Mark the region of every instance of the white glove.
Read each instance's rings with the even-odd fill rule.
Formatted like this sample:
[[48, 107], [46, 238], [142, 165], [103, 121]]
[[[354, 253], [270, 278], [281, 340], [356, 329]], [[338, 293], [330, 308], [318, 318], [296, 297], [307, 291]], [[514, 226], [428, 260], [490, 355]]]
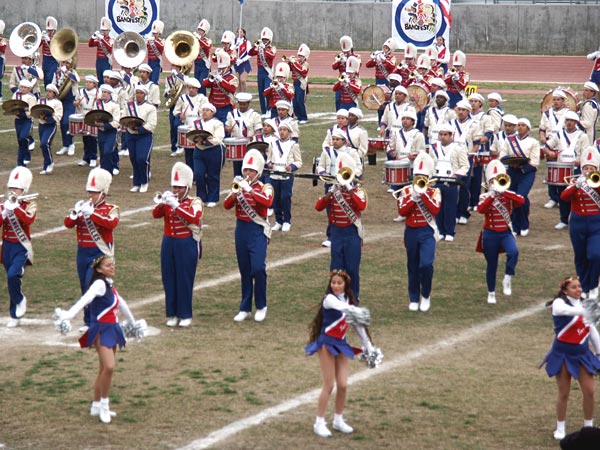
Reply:
[[581, 189], [583, 185], [586, 181], [586, 177], [583, 175], [582, 175], [578, 177], [575, 184], [578, 189]]
[[19, 202], [12, 202], [7, 199], [4, 203], [3, 205], [5, 210], [9, 211], [13, 211], [19, 206]]
[[80, 211], [83, 216], [87, 218], [91, 216], [92, 215], [94, 211], [94, 206], [90, 203], [92, 202], [86, 202], [81, 206], [81, 210]]
[[453, 76], [452, 74], [452, 79], [453, 81], [457, 81], [459, 78], [459, 76], [456, 72]]
[[176, 196], [172, 195], [169, 195], [165, 200], [165, 204], [172, 208], [172, 209], [176, 209], [180, 204]]
[[600, 56], [600, 50], [595, 52], [594, 52], [587, 55], [587, 59], [590, 60], [594, 60], [598, 57]]
[[380, 62], [381, 61], [385, 60], [385, 55], [383, 53], [379, 53], [377, 56], [377, 58]]
[[68, 70], [66, 66], [61, 66], [60, 69], [60, 71], [64, 73], [68, 71], [66, 70]]
[[249, 192], [253, 189], [252, 188], [247, 180], [244, 179], [244, 180], [239, 183], [239, 185], [245, 192]]
[[412, 187], [411, 190], [411, 199], [416, 202], [421, 196], [422, 195], [413, 188], [415, 187]]

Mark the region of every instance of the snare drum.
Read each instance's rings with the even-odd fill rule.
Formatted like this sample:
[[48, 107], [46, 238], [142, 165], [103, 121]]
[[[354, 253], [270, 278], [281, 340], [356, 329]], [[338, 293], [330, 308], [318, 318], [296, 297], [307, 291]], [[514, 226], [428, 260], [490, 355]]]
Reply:
[[409, 183], [410, 162], [407, 158], [407, 160], [398, 160], [386, 161], [384, 164], [385, 178], [383, 182], [388, 185], [401, 185]]
[[195, 143], [187, 138], [187, 133], [192, 130], [192, 127], [187, 126], [183, 125], [179, 125], [177, 130], [178, 134], [178, 147], [186, 149], [192, 149], [195, 147]]
[[569, 177], [573, 174], [574, 166], [573, 164], [560, 163], [553, 161], [547, 161], [547, 176], [546, 183], [549, 185], [562, 186], [566, 186], [568, 183], [565, 182], [565, 177]]
[[98, 127], [92, 126], [90, 126], [84, 123], [83, 128], [83, 134], [84, 136], [97, 137], [98, 135]]
[[84, 126], [85, 126], [84, 122], [84, 118], [83, 114], [71, 114], [69, 117], [69, 134], [73, 136], [84, 136], [85, 134]]
[[367, 154], [376, 154], [377, 151], [387, 151], [389, 145], [390, 139], [388, 138], [368, 138], [368, 149]]
[[483, 166], [489, 164], [496, 157], [491, 156], [489, 152], [478, 152], [476, 156], [479, 165]]
[[238, 161], [243, 160], [247, 150], [247, 144], [251, 141], [246, 138], [226, 138], [222, 141], [226, 148], [226, 153], [225, 155], [227, 160]]

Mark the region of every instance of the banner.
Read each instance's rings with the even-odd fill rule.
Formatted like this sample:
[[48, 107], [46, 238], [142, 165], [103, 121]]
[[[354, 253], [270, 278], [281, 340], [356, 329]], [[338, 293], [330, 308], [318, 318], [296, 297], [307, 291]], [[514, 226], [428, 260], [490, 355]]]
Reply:
[[392, 35], [400, 49], [404, 49], [407, 43], [412, 43], [418, 48], [424, 48], [434, 43], [436, 37], [441, 36], [445, 39], [446, 47], [448, 47], [450, 30], [452, 21], [450, 10], [451, 0], [393, 0], [392, 28]]
[[152, 23], [159, 18], [159, 4], [160, 0], [105, 0], [105, 16], [109, 18], [113, 27], [110, 34], [113, 38], [125, 31], [131, 31], [136, 32], [144, 36], [151, 32]]

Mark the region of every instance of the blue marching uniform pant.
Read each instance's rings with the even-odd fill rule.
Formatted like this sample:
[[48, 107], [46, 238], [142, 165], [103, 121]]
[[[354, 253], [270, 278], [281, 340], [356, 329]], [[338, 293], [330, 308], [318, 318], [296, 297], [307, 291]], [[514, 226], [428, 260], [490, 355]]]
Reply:
[[114, 168], [119, 168], [115, 164], [114, 154], [117, 153], [116, 147], [117, 129], [111, 127], [111, 129], [99, 132], [98, 137], [98, 146], [100, 151], [101, 161], [101, 167], [112, 174]]
[[251, 312], [252, 308], [252, 298], [254, 293], [254, 301], [256, 309], [261, 309], [267, 306], [267, 284], [266, 261], [268, 241], [263, 231], [263, 227], [253, 222], [246, 222], [237, 218], [235, 233], [235, 245], [239, 271], [241, 278], [241, 291], [242, 297], [239, 310], [243, 312]]
[[453, 92], [446, 90], [448, 91], [446, 91], [449, 97], [449, 100], [448, 105], [450, 108], [454, 108], [458, 102], [462, 100], [463, 98], [461, 94], [457, 92]]
[[83, 157], [82, 159], [88, 163], [92, 160], [97, 160], [98, 154], [98, 138], [90, 135], [82, 136], [83, 148]]
[[193, 291], [198, 259], [199, 259], [199, 246], [192, 236], [185, 238], [174, 238], [167, 236], [163, 236], [161, 248], [161, 270], [163, 286], [165, 291], [165, 305], [167, 317], [176, 317], [180, 319], [192, 319]]
[[516, 241], [510, 229], [502, 232], [497, 232], [484, 228], [482, 238], [483, 252], [487, 263], [486, 272], [486, 279], [488, 292], [495, 292], [496, 282], [496, 278], [500, 249], [504, 249], [506, 256], [505, 275], [514, 275], [518, 259], [519, 252], [517, 246]]
[[[375, 81], [376, 79], [376, 85], [384, 85], [388, 87], [389, 87], [389, 81], [385, 78], [377, 78], [376, 76]], [[381, 123], [381, 119], [385, 108], [383, 107], [384, 108], [379, 108], [377, 112], [378, 114], [378, 127]]]
[[217, 109], [214, 117], [218, 119], [220, 121], [225, 125], [227, 118], [228, 113], [232, 113], [233, 109], [232, 104], [218, 108]]
[[470, 193], [469, 207], [473, 208], [477, 206], [479, 202], [479, 198], [481, 193], [481, 185], [483, 181], [483, 166], [479, 164], [473, 167], [470, 183], [469, 191]]
[[39, 136], [40, 140], [40, 148], [42, 152], [43, 158], [43, 169], [46, 170], [53, 162], [51, 151], [51, 144], [55, 135], [57, 130], [57, 126], [56, 122], [52, 123], [44, 124], [39, 124], [38, 129]]
[[153, 142], [153, 133], [145, 133], [143, 134], [129, 134], [128, 139], [128, 146], [130, 154], [130, 158], [133, 168], [133, 186], [140, 186], [148, 183], [150, 167], [150, 159]]
[[2, 96], [2, 80], [4, 75], [5, 69], [5, 59], [4, 57], [0, 57], [0, 99]]
[[559, 206], [560, 220], [562, 223], [569, 224], [569, 218], [571, 206], [571, 203], [560, 199], [560, 196], [567, 186], [557, 186], [557, 192], [559, 196], [559, 203], [558, 201]]
[[[84, 294], [89, 287], [93, 272], [93, 263], [95, 259], [103, 255], [103, 252], [97, 247], [83, 247], [78, 245], [77, 249], [76, 262], [78, 276], [80, 283], [81, 294]], [[84, 323], [89, 326], [90, 322], [90, 314], [89, 305], [84, 308]]]
[[343, 106], [342, 105], [341, 99], [342, 97], [342, 90], [339, 90], [335, 92], [335, 110], [337, 111], [341, 109], [350, 109]]
[[181, 121], [179, 117], [175, 117], [173, 114], [174, 107], [169, 109], [170, 141], [171, 148], [171, 152], [176, 152], [178, 145], [178, 126], [182, 125]]
[[359, 270], [362, 252], [362, 240], [359, 236], [357, 227], [353, 225], [345, 227], [341, 227], [333, 225], [331, 228], [331, 255], [330, 270], [338, 269], [345, 270], [351, 278], [351, 284], [355, 298], [359, 301], [360, 287], [360, 283]]
[[101, 85], [103, 82], [103, 75], [104, 71], [109, 70], [111, 70], [111, 67], [108, 58], [96, 58], [96, 67], [97, 77]]
[[68, 147], [73, 144], [73, 137], [69, 131], [69, 119], [70, 115], [75, 114], [76, 109], [73, 104], [74, 98], [71, 93], [68, 93], [63, 100], [61, 100], [63, 107], [63, 115], [60, 122], [60, 127], [63, 147]]
[[25, 166], [25, 161], [30, 161], [31, 157], [31, 154], [28, 148], [29, 144], [28, 138], [33, 126], [33, 121], [28, 118], [15, 118], [15, 126], [18, 143], [18, 149], [17, 166]]
[[295, 80], [293, 84], [294, 86], [293, 109], [294, 113], [298, 121], [307, 121], [308, 119], [306, 107], [306, 90], [302, 89], [300, 80]]
[[199, 81], [201, 86], [198, 90], [199, 93], [206, 95], [206, 88], [202, 87], [202, 81], [207, 78], [209, 73], [209, 69], [201, 58], [194, 61], [194, 77]]
[[58, 69], [58, 65], [59, 65], [57, 61], [54, 57], [45, 55], [44, 54], [42, 62], [42, 68], [44, 80], [43, 81], [45, 86], [52, 83], [53, 78]]
[[269, 109], [268, 104], [268, 100], [264, 95], [264, 91], [270, 86], [271, 80], [267, 71], [264, 67], [260, 66], [259, 65], [257, 75], [258, 91], [260, 103], [261, 113], [263, 115], [267, 113]]
[[340, 100], [340, 108], [337, 109], [343, 109], [348, 110], [351, 108], [359, 106], [354, 102], [347, 103], [345, 102], [341, 102]]
[[469, 156], [469, 169], [466, 175], [457, 177], [463, 184], [460, 185], [458, 189], [458, 202], [456, 206], [457, 210], [456, 217], [460, 218], [461, 217], [469, 218], [470, 216], [468, 209], [470, 202], [470, 189], [471, 177], [473, 165], [473, 156]]
[[194, 172], [194, 178], [196, 182], [196, 187], [197, 195], [204, 203], [211, 202], [219, 202], [220, 176], [223, 158], [223, 153], [220, 145], [203, 150], [196, 148], [193, 150]]
[[150, 75], [150, 80], [156, 84], [160, 83], [159, 82], [161, 71], [161, 65], [160, 60], [156, 59], [158, 60], [148, 60], [148, 64], [152, 69], [152, 71]]
[[440, 235], [444, 236], [448, 235], [453, 236], [455, 235], [456, 218], [456, 208], [458, 197], [458, 186], [455, 184], [451, 184], [447, 185], [443, 183], [439, 183], [435, 187], [440, 189], [442, 200], [440, 211], [436, 216], [436, 222]]
[[433, 265], [435, 257], [435, 244], [434, 231], [430, 226], [420, 227], [415, 227], [405, 226], [404, 243], [406, 249], [407, 255], [408, 287], [409, 297], [411, 303], [418, 303], [421, 296], [425, 298], [429, 298], [431, 294], [432, 284], [434, 269]]
[[25, 271], [25, 267], [27, 260], [27, 252], [20, 242], [13, 242], [3, 241], [2, 252], [3, 263], [7, 276], [8, 291], [10, 300], [10, 316], [16, 319], [16, 306], [25, 298], [21, 290], [22, 280]]
[[185, 149], [184, 150], [185, 162], [193, 171], [194, 169], [194, 155], [195, 149], [193, 148], [187, 148]]
[[554, 185], [548, 185], [547, 189], [549, 198], [554, 201], [558, 204], [560, 200], [560, 197], [558, 193], [557, 194], [557, 189], [558, 187]]
[[574, 253], [574, 261], [577, 275], [580, 277], [583, 292], [587, 293], [598, 286], [598, 282], [600, 275], [600, 215], [584, 216], [571, 212], [569, 228], [569, 233]]
[[272, 206], [275, 218], [277, 223], [282, 224], [286, 222], [291, 223], [292, 196], [293, 190], [294, 178], [291, 177], [287, 180], [278, 180], [270, 178], [269, 182], [273, 188], [273, 204]]
[[523, 169], [508, 168], [507, 173], [510, 177], [511, 181], [511, 190], [517, 194], [523, 196], [526, 202], [521, 207], [512, 209], [511, 220], [513, 226], [513, 230], [516, 234], [529, 229], [529, 220], [530, 202], [528, 196], [535, 180], [537, 170], [532, 166], [524, 166]]

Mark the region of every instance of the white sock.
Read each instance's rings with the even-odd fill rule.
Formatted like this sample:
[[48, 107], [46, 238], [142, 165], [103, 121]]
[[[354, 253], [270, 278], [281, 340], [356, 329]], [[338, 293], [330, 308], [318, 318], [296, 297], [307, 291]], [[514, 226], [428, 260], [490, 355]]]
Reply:
[[593, 419], [587, 420], [586, 418], [584, 421], [584, 427], [591, 427], [595, 426], [593, 424]]
[[92, 403], [92, 407], [97, 408], [101, 407], [100, 406], [100, 401], [93, 401]]
[[100, 401], [100, 406], [105, 408], [109, 409], [109, 398], [101, 398]]
[[325, 419], [326, 418], [317, 416], [316, 418], [315, 425], [321, 425], [321, 424], [325, 425], [326, 423]]
[[343, 414], [338, 414], [336, 413], [334, 417], [334, 421], [339, 422], [343, 422]]
[[504, 280], [510, 281], [512, 277], [511, 275], [505, 274], [504, 276]]
[[557, 421], [557, 423], [556, 427], [557, 431], [560, 431], [565, 432], [566, 428], [566, 421]]

